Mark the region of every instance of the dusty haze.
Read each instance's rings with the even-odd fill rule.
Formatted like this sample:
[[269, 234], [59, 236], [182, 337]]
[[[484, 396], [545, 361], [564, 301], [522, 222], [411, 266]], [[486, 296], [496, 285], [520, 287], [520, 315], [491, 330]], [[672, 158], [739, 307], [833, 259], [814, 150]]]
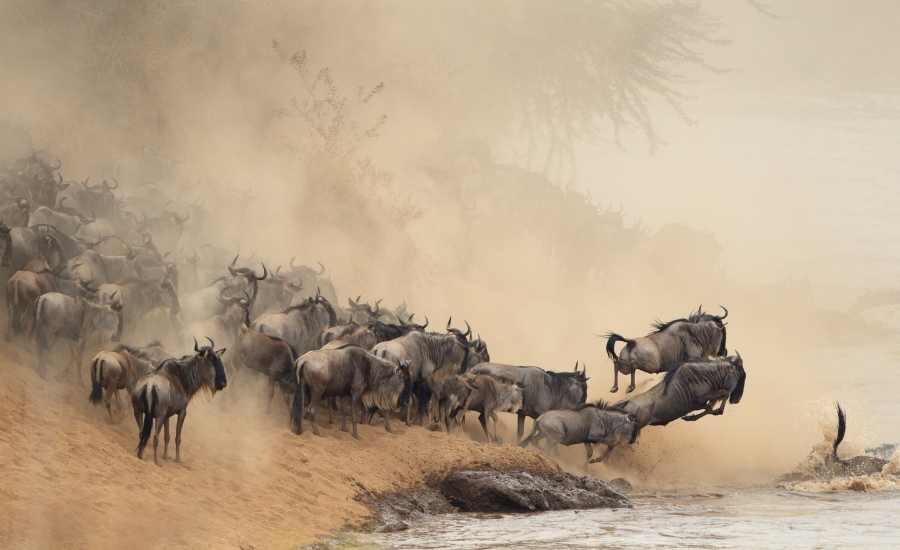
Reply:
[[[866, 290], [890, 289], [900, 256], [884, 253], [896, 231], [897, 177], [898, 84], [872, 57], [897, 46], [892, 29], [872, 26], [871, 12], [882, 22], [896, 20], [897, 7], [886, 1], [862, 14], [836, 1], [791, 3], [774, 20], [741, 1], [689, 15], [710, 40], [689, 42], [711, 65], [732, 69], [727, 74], [691, 63], [664, 66], [689, 77], [674, 87], [688, 95], [681, 103], [690, 124], [658, 96], [647, 101], [657, 144], [634, 118], [617, 132], [609, 109], [604, 114], [602, 78], [581, 78], [575, 57], [596, 33], [610, 49], [647, 36], [588, 7], [566, 8], [545, 3], [411, 2], [200, 2], [125, 4], [114, 2], [7, 1], [0, 10], [0, 95], [7, 107], [2, 124], [25, 131], [35, 146], [61, 158], [66, 178], [118, 176], [126, 193], [140, 194], [153, 181], [183, 208], [204, 207], [209, 218], [195, 216], [180, 255], [207, 242], [259, 256], [276, 265], [292, 258], [326, 264], [342, 299], [359, 294], [395, 305], [405, 300], [420, 317], [466, 319], [489, 343], [492, 360], [570, 370], [576, 359], [588, 363], [592, 397], [607, 398], [612, 372], [597, 333], [644, 334], [653, 320], [685, 316], [698, 305], [730, 307], [728, 348], [741, 350], [750, 377], [743, 402], [718, 419], [646, 430], [638, 447], [614, 460], [611, 469], [630, 476], [683, 483], [757, 482], [799, 463], [820, 436], [834, 400], [842, 399], [852, 415], [849, 437], [858, 446], [900, 436], [871, 404], [888, 399], [899, 378], [887, 373], [882, 384], [866, 385], [898, 347], [894, 331], [872, 317], [847, 313], [857, 297]], [[570, 104], [546, 100], [547, 90], [566, 90]], [[4, 155], [23, 147], [11, 138]]]

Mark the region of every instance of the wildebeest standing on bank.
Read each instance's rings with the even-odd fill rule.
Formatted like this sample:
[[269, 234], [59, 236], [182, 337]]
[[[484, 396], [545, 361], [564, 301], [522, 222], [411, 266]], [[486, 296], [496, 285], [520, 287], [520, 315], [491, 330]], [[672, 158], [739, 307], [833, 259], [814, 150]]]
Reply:
[[337, 323], [336, 313], [330, 302], [324, 297], [318, 294], [313, 298], [309, 298], [300, 305], [290, 307], [279, 313], [270, 313], [262, 315], [253, 322], [252, 329], [282, 339], [290, 345], [297, 357], [308, 351], [319, 349], [322, 332]]
[[[685, 363], [676, 369], [668, 372], [663, 380], [641, 394], [614, 404], [612, 408], [633, 415], [641, 427], [648, 425], [665, 425], [674, 420], [681, 418], [687, 421], [694, 421], [707, 415], [720, 415], [724, 413], [726, 401], [735, 404], [739, 403], [744, 391], [746, 375], [740, 353], [725, 358], [703, 359]], [[703, 412], [693, 415], [688, 414], [698, 410]], [[713, 408], [719, 400], [722, 404], [717, 408]]]
[[[497, 431], [498, 412], [508, 412], [515, 413], [522, 408], [523, 394], [521, 386], [487, 375], [464, 374], [455, 376], [445, 381], [438, 403], [439, 414], [447, 432], [451, 432], [451, 424], [459, 421], [466, 411], [474, 411], [479, 413], [479, 422], [488, 441], [500, 441]], [[493, 435], [488, 426], [488, 420], [493, 421]]]
[[[552, 452], [556, 452], [556, 447], [560, 444], [567, 446], [578, 444], [585, 444], [587, 464], [604, 461], [616, 446], [626, 443], [634, 444], [641, 430], [634, 416], [611, 408], [603, 401], [585, 404], [574, 410], [557, 410], [549, 411], [536, 419], [531, 434], [519, 444], [524, 448], [532, 443], [536, 444], [543, 438], [549, 442]], [[605, 444], [608, 450], [599, 458], [592, 460], [595, 444]]]
[[199, 347], [195, 339], [194, 346], [195, 355], [176, 359], [168, 359], [152, 372], [139, 380], [136, 385], [132, 397], [132, 403], [135, 420], [140, 429], [139, 443], [136, 451], [138, 458], [142, 458], [155, 421], [156, 425], [153, 441], [154, 451], [154, 462], [158, 464], [157, 454], [159, 433], [161, 428], [165, 429], [163, 459], [167, 457], [169, 438], [169, 417], [177, 415], [175, 443], [176, 461], [180, 461], [181, 434], [188, 405], [195, 394], [202, 389], [206, 389], [214, 393], [226, 388], [227, 382], [221, 355], [225, 353], [225, 349], [216, 350], [214, 342], [209, 338], [209, 346]]
[[91, 362], [91, 377], [92, 389], [88, 400], [95, 405], [103, 401], [109, 416], [109, 420], [114, 421], [111, 409], [113, 395], [119, 403], [119, 390], [126, 390], [131, 393], [138, 379], [150, 372], [153, 367], [153, 360], [141, 350], [120, 344], [112, 351], [100, 351], [93, 358]]
[[507, 380], [523, 386], [523, 406], [517, 413], [517, 441], [521, 440], [524, 433], [525, 417], [537, 418], [550, 410], [577, 408], [585, 402], [587, 395], [587, 386], [586, 367], [579, 371], [577, 361], [574, 372], [554, 372], [531, 366], [517, 366], [494, 363], [487, 363], [476, 366], [470, 371], [474, 374], [484, 374]]
[[59, 291], [68, 295], [75, 295], [77, 291], [77, 283], [70, 279], [66, 279], [53, 272], [44, 259], [33, 259], [21, 270], [17, 271], [8, 279], [6, 287], [6, 297], [8, 316], [8, 323], [7, 340], [20, 333], [31, 334], [34, 317], [34, 309], [38, 299], [42, 295], [50, 292]]
[[[432, 393], [431, 380], [432, 376], [437, 370], [444, 369], [447, 375], [459, 374], [467, 364], [470, 350], [467, 339], [468, 334], [449, 328], [450, 324], [448, 319], [448, 334], [427, 333], [415, 331], [398, 338], [377, 344], [372, 350], [375, 355], [396, 364], [403, 361], [408, 362], [412, 387], [412, 395], [416, 400], [418, 408], [417, 415], [420, 419], [425, 416]], [[406, 417], [407, 424], [411, 422], [412, 406], [410, 401]]]
[[74, 350], [70, 365], [75, 365], [81, 382], [81, 360], [88, 345], [98, 346], [113, 340], [120, 330], [121, 324], [121, 304], [117, 302], [109, 304], [100, 304], [87, 297], [89, 293], [85, 291], [75, 297], [56, 292], [50, 292], [39, 297], [36, 303], [33, 333], [36, 350], [35, 357], [37, 370], [42, 377], [46, 374], [46, 356], [58, 339], [68, 340], [72, 342]]
[[[654, 324], [655, 331], [643, 337], [635, 339], [628, 339], [616, 333], [606, 335], [607, 340], [606, 349], [607, 354], [613, 362], [614, 383], [610, 391], [614, 393], [618, 391], [618, 373], [631, 374], [631, 381], [627, 393], [635, 390], [635, 375], [637, 370], [652, 373], [666, 372], [678, 366], [684, 361], [711, 356], [723, 356], [727, 354], [726, 345], [726, 330], [724, 320], [729, 312], [723, 307], [725, 315], [717, 316], [705, 313], [700, 308], [686, 319], [678, 319], [664, 323], [660, 322]], [[614, 347], [617, 342], [625, 342], [625, 348], [617, 355]]]
[[[357, 427], [357, 417], [360, 413], [360, 405], [378, 410], [383, 418], [386, 431], [390, 432], [389, 411], [402, 407], [409, 394], [409, 364], [405, 361], [395, 363], [382, 359], [359, 347], [349, 345], [341, 348], [310, 351], [297, 358], [295, 375], [297, 384], [292, 407], [292, 428], [297, 433], [303, 433], [303, 416], [306, 409], [306, 398], [308, 392], [311, 411], [311, 420], [314, 434], [319, 435], [316, 417], [322, 398], [350, 397], [350, 405], [353, 438], [358, 438]], [[346, 417], [342, 410], [341, 429], [346, 430]]]
[[276, 386], [280, 384], [282, 388], [294, 388], [294, 363], [295, 359], [291, 347], [282, 339], [262, 333], [252, 328], [250, 318], [250, 307], [245, 307], [243, 324], [239, 327], [232, 355], [233, 361], [232, 365], [239, 372], [243, 367], [267, 376], [268, 388], [266, 404], [266, 413], [270, 412]]

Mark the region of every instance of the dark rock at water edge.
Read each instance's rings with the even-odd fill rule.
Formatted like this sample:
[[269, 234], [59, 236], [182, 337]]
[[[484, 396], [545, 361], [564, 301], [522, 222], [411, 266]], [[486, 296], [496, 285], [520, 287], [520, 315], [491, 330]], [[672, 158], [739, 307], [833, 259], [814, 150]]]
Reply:
[[427, 486], [398, 492], [377, 495], [367, 492], [360, 494], [359, 499], [368, 504], [374, 512], [374, 520], [368, 525], [368, 529], [380, 532], [396, 532], [408, 529], [411, 521], [427, 516], [452, 512], [456, 511], [437, 489]]
[[488, 470], [464, 470], [451, 473], [438, 484], [439, 491], [455, 507], [466, 512], [530, 512], [577, 509], [630, 507], [628, 498], [614, 490], [604, 481], [562, 473], [501, 472]]
[[633, 488], [632, 484], [623, 478], [616, 478], [607, 482], [610, 488], [619, 493], [624, 495], [628, 495], [632, 492]]

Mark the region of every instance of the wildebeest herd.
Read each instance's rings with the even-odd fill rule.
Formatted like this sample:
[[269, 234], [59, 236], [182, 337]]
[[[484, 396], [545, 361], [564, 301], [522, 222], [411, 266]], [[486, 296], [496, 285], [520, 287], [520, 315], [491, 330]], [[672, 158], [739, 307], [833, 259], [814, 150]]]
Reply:
[[[543, 440], [550, 446], [584, 444], [589, 462], [602, 461], [617, 445], [635, 443], [642, 427], [723, 414], [726, 402], [739, 403], [746, 378], [741, 355], [727, 356], [725, 317], [698, 310], [685, 318], [655, 324], [653, 332], [637, 339], [608, 333], [606, 351], [613, 364], [615, 393], [619, 373], [632, 375], [628, 393], [635, 389], [635, 372], [666, 373], [663, 379], [647, 391], [614, 404], [588, 402], [588, 378], [584, 367], [558, 373], [538, 367], [491, 362], [487, 343], [465, 322], [465, 330], [454, 327], [451, 318], [441, 331], [430, 330], [428, 317], [419, 325], [404, 305], [392, 310], [351, 297], [342, 308], [323, 265], [313, 268], [289, 261], [286, 267], [234, 254], [208, 244], [191, 243], [190, 219], [209, 216], [200, 205], [189, 205], [195, 212], [179, 213], [157, 193], [120, 197], [117, 182], [64, 181], [57, 164], [35, 153], [8, 166], [0, 178], [0, 257], [6, 273], [7, 335], [32, 347], [36, 371], [46, 378], [54, 352], [65, 343], [71, 354], [56, 376], [90, 373], [90, 402], [104, 405], [111, 421], [121, 392], [129, 394], [139, 435], [137, 454], [141, 457], [152, 435], [155, 460], [160, 431], [164, 431], [164, 458], [168, 455], [169, 419], [176, 415], [175, 459], [180, 460], [181, 433], [190, 399], [202, 389], [214, 393], [259, 375], [266, 379], [266, 411], [279, 389], [290, 409], [290, 429], [302, 434], [308, 425], [319, 434], [319, 414], [340, 415], [343, 430], [349, 415], [353, 437], [358, 437], [357, 424], [380, 418], [388, 432], [395, 414], [408, 425], [418, 423], [451, 431], [461, 424], [467, 411], [476, 411], [487, 440], [498, 440], [496, 425], [500, 411], [517, 414], [517, 438], [523, 446]], [[591, 460], [595, 443], [607, 446], [603, 457]], [[532, 432], [523, 440], [526, 416], [535, 420]]]

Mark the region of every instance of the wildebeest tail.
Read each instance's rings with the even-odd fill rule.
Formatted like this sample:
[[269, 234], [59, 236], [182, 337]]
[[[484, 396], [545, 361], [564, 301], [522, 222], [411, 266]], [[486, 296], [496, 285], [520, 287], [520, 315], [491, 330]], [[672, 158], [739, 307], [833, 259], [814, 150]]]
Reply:
[[91, 368], [91, 377], [92, 389], [88, 401], [96, 405], [101, 402], [102, 396], [102, 387], [101, 383], [102, 379], [102, 357], [94, 358]]
[[625, 342], [627, 346], [634, 346], [635, 341], [626, 338], [618, 334], [610, 332], [602, 336], [607, 339], [606, 348], [606, 352], [609, 357], [614, 360], [618, 360], [618, 357], [615, 352], [614, 345], [618, 342]]
[[839, 403], [836, 403], [836, 407], [838, 419], [838, 423], [837, 434], [833, 444], [832, 458], [839, 463], [840, 460], [837, 454], [838, 448], [845, 436], [846, 428], [846, 415]]
[[158, 401], [157, 390], [155, 386], [149, 388], [149, 397], [148, 394], [148, 386], [144, 386], [142, 392], [141, 398], [145, 409], [144, 414], [143, 425], [140, 434], [139, 445], [139, 449], [143, 449], [146, 445], [150, 437], [154, 418], [154, 411]]
[[735, 389], [731, 393], [729, 400], [730, 403], [735, 404], [739, 403], [742, 397], [744, 390], [746, 377], [746, 373], [743, 367], [740, 365], [738, 372], [738, 380]]
[[293, 397], [291, 415], [291, 426], [294, 433], [300, 434], [303, 430], [303, 418], [306, 407], [306, 386], [304, 380], [303, 371], [305, 364], [301, 362], [296, 368], [296, 390]]

